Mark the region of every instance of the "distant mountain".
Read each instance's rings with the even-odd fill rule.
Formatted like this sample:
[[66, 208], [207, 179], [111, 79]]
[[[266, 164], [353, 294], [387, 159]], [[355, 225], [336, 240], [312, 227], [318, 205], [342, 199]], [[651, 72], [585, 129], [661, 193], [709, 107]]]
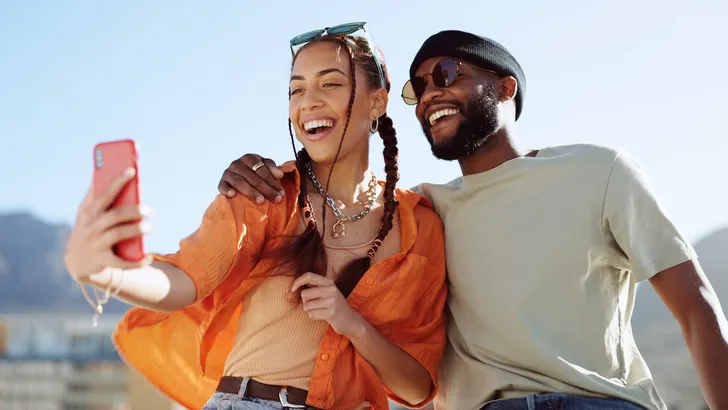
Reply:
[[[676, 409], [696, 409], [707, 408], [703, 400], [694, 366], [679, 326], [672, 315], [659, 298], [648, 282], [639, 286], [635, 311], [632, 321], [635, 338], [642, 354], [651, 370], [661, 395]], [[694, 244], [701, 265], [721, 301], [724, 312], [728, 312], [728, 227], [710, 233]]]
[[[71, 279], [64, 267], [64, 253], [67, 239], [71, 229], [66, 225], [46, 223], [27, 213], [0, 214], [0, 313], [9, 313], [34, 311], [43, 312], [49, 311], [60, 312], [88, 312], [90, 316], [93, 311], [84, 299], [78, 284]], [[117, 301], [111, 301], [104, 309], [110, 312], [121, 312], [127, 309], [127, 305]]]

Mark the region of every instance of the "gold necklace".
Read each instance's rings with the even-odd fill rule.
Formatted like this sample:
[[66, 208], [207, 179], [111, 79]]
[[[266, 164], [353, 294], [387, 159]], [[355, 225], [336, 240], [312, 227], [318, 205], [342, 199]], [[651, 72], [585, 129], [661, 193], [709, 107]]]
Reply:
[[360, 219], [369, 214], [376, 199], [376, 191], [377, 183], [375, 175], [372, 172], [372, 177], [369, 183], [369, 188], [366, 194], [369, 200], [361, 212], [349, 215], [344, 215], [336, 205], [334, 200], [329, 195], [314, 175], [310, 162], [307, 166], [307, 173], [312, 182], [324, 199], [326, 204], [331, 208], [337, 220], [337, 221], [332, 228], [334, 238], [346, 236], [346, 227], [344, 223], [348, 221], [352, 222]]

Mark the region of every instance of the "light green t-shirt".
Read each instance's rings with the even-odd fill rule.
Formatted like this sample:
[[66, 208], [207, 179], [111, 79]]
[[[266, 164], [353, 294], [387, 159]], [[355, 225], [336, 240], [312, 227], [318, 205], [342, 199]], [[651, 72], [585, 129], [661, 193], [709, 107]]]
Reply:
[[588, 144], [545, 148], [534, 157], [516, 158], [484, 173], [460, 177], [445, 185], [424, 184], [416, 188], [433, 202], [445, 225], [447, 264], [450, 283], [448, 345], [440, 370], [441, 392], [437, 400], [438, 408], [453, 410], [477, 409], [492, 400], [545, 392], [622, 398], [652, 409], [665, 409], [646, 365], [634, 341], [630, 324], [637, 283], [680, 263], [695, 258], [694, 250], [664, 213], [639, 166], [624, 153]]

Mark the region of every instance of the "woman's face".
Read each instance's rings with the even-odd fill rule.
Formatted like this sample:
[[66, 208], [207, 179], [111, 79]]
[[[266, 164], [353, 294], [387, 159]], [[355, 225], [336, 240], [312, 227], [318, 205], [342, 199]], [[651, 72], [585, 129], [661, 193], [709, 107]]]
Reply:
[[[351, 94], [351, 76], [350, 57], [347, 49], [336, 43], [324, 41], [307, 46], [299, 51], [293, 65], [290, 84], [289, 117], [298, 140], [303, 144], [313, 161], [320, 163], [332, 163], [335, 157], [344, 133]], [[355, 98], [347, 131], [339, 155], [339, 160], [353, 153], [360, 155], [368, 155], [368, 139], [371, 122], [386, 111], [386, 91], [372, 89], [367, 82], [364, 74], [356, 69], [356, 87]]]

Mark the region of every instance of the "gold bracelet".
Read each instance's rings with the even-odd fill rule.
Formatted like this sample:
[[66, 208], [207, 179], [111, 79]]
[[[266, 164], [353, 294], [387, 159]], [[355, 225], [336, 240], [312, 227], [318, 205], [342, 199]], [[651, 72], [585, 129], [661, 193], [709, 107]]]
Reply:
[[121, 273], [120, 277], [119, 282], [116, 289], [111, 296], [112, 297], [116, 297], [120, 293], [126, 270], [122, 269], [120, 269]]
[[111, 297], [116, 297], [120, 291], [124, 276], [125, 271], [121, 268], [121, 276], [115, 290], [112, 295], [111, 290], [113, 286], [116, 270], [113, 268], [105, 268], [111, 271], [110, 272], [111, 276], [105, 290], [102, 298], [100, 298], [96, 287], [92, 286], [94, 294], [95, 302], [91, 300], [91, 298], [88, 293], [83, 282], [79, 282], [84, 298], [94, 311], [94, 314], [92, 318], [92, 326], [97, 327], [100, 316], [103, 315], [103, 306], [110, 301]]
[[[94, 315], [92, 319], [92, 323], [93, 327], [97, 327], [99, 318], [103, 315], [103, 306], [108, 303], [111, 297], [111, 290], [113, 286], [116, 270], [115, 268], [107, 268], [104, 270], [109, 270], [111, 276], [105, 290], [104, 291], [103, 298], [98, 298], [98, 293], [96, 288], [94, 288], [94, 295], [96, 299], [96, 303]], [[120, 289], [120, 283], [116, 290]]]
[[83, 295], [85, 299], [90, 306], [95, 309], [95, 304], [91, 299], [86, 290], [85, 285], [83, 282], [79, 281], [79, 284], [81, 288]]

